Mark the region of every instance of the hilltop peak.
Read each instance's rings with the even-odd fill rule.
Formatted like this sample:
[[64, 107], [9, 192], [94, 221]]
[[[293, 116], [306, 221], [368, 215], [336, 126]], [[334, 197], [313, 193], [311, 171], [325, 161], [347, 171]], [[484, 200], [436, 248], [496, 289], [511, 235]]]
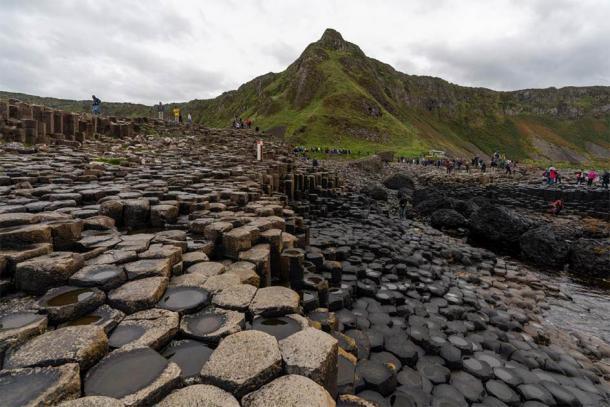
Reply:
[[336, 50], [346, 50], [349, 46], [348, 42], [344, 40], [341, 34], [337, 31], [331, 28], [327, 28], [318, 42], [318, 44], [322, 45], [324, 48]]

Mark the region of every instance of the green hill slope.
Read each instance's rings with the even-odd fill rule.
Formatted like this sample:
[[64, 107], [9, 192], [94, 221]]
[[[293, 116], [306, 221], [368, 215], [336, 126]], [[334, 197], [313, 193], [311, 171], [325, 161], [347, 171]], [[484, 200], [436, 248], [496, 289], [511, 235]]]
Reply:
[[234, 116], [250, 117], [262, 128], [281, 129], [287, 139], [300, 144], [370, 150], [391, 149], [404, 154], [416, 154], [432, 148], [446, 150], [454, 155], [489, 154], [500, 150], [517, 159], [525, 159], [582, 162], [589, 161], [610, 163], [610, 87], [602, 87], [533, 89], [508, 92], [458, 86], [438, 78], [409, 75], [398, 72], [388, 65], [368, 57], [355, 45], [345, 41], [337, 31], [327, 30], [319, 41], [309, 45], [300, 57], [283, 72], [261, 76], [212, 100], [196, 100], [182, 105], [185, 110], [195, 112], [196, 120], [216, 126], [226, 126]]

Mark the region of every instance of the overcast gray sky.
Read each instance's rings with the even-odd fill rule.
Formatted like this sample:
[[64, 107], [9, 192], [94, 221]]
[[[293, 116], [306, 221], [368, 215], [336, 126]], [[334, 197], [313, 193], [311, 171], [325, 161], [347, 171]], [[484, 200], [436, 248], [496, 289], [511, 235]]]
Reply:
[[348, 41], [358, 44], [367, 55], [385, 62], [406, 73], [438, 76], [458, 84], [504, 90], [537, 87], [579, 85], [610, 85], [610, 0], [602, 0], [240, 0], [165, 1], [143, 0], [0, 0], [0, 89], [61, 98], [88, 99], [93, 92], [103, 100], [152, 103], [214, 97], [264, 73], [281, 71], [296, 58], [308, 44], [319, 39], [326, 27], [336, 28]]

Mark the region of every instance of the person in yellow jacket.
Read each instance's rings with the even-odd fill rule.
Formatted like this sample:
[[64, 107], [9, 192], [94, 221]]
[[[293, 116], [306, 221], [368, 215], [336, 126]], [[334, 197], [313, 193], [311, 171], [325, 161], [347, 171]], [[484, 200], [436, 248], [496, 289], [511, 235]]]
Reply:
[[176, 124], [177, 123], [179, 122], [180, 112], [180, 108], [176, 107], [174, 108], [173, 109], [173, 113], [175, 120]]

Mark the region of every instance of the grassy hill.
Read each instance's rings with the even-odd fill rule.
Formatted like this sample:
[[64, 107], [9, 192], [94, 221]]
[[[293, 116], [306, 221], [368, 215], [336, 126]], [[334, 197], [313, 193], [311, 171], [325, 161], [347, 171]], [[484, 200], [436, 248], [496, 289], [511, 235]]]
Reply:
[[[397, 71], [389, 65], [368, 57], [355, 45], [344, 40], [338, 32], [328, 28], [319, 41], [309, 45], [297, 60], [284, 71], [260, 76], [234, 90], [212, 99], [178, 103], [185, 113], [190, 112], [196, 122], [216, 127], [227, 127], [234, 117], [251, 118], [257, 126], [281, 134], [292, 143], [324, 147], [339, 147], [368, 152], [391, 149], [402, 155], [414, 156], [432, 149], [441, 149], [459, 157], [503, 151], [510, 157], [522, 160], [610, 163], [610, 87], [574, 87], [524, 90], [505, 92], [456, 85], [439, 78], [409, 75]], [[104, 103], [106, 113], [129, 115], [151, 115], [151, 108], [141, 105]], [[50, 102], [36, 102], [58, 107], [63, 103], [76, 111], [88, 110], [88, 103], [44, 99]]]

